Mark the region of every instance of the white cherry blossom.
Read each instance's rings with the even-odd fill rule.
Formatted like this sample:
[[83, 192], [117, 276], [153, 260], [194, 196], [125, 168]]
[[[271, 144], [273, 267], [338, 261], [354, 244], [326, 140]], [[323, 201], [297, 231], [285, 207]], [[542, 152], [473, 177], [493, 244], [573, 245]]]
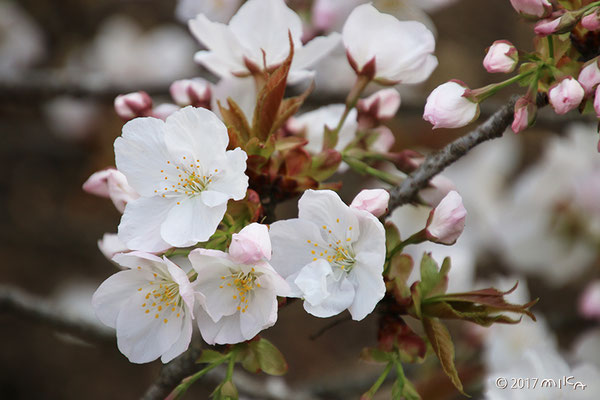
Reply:
[[228, 25], [211, 21], [203, 13], [188, 22], [192, 33], [207, 49], [196, 53], [195, 60], [220, 77], [235, 75], [244, 76], [252, 73], [252, 69], [262, 70], [266, 66], [269, 70], [278, 66], [289, 56], [290, 49], [289, 34], [294, 45], [294, 56], [289, 77], [290, 84], [313, 75], [307, 69], [331, 51], [339, 43], [340, 34], [334, 33], [326, 37], [318, 37], [303, 45], [301, 40], [302, 34], [302, 21], [294, 11], [288, 8], [283, 0], [248, 0], [231, 19]]
[[418, 83], [426, 80], [438, 64], [437, 58], [432, 54], [435, 47], [435, 40], [433, 34], [422, 23], [414, 21], [401, 21], [388, 14], [381, 13], [370, 4], [364, 4], [355, 8], [346, 21], [342, 32], [344, 45], [354, 69], [359, 73], [370, 63], [374, 61], [375, 65], [374, 79], [387, 83]]
[[362, 320], [372, 311], [385, 294], [385, 287], [382, 275], [385, 258], [385, 235], [383, 226], [379, 220], [367, 211], [347, 207], [335, 192], [327, 190], [307, 190], [299, 201], [299, 218], [275, 222], [271, 225], [270, 232], [273, 250], [272, 264], [276, 271], [285, 277], [291, 288], [290, 297], [299, 297], [304, 299], [304, 307], [306, 311], [318, 317], [330, 317], [348, 309], [354, 320]]
[[168, 116], [166, 122], [153, 118], [138, 118], [127, 123], [123, 129], [123, 135], [115, 141], [116, 166], [126, 176], [129, 183], [141, 197], [127, 205], [119, 227], [119, 238], [129, 249], [153, 252], [163, 250], [171, 246], [182, 247], [208, 240], [224, 216], [229, 199], [241, 200], [245, 195], [249, 180], [245, 174], [247, 154], [241, 149], [226, 151], [228, 143], [227, 129], [215, 114], [205, 109], [187, 107]]
[[[277, 296], [286, 296], [290, 289], [285, 280], [269, 265], [270, 252], [256, 251], [260, 246], [264, 250], [270, 247], [269, 235], [266, 226], [254, 223], [243, 229], [239, 234], [235, 235], [229, 250], [230, 254], [215, 250], [205, 249], [196, 249], [190, 253], [189, 258], [198, 274], [195, 284], [203, 299], [196, 308], [195, 314], [202, 337], [208, 344], [231, 344], [250, 340], [261, 331], [276, 323], [278, 307]], [[244, 252], [248, 252], [248, 257], [243, 256]]]
[[180, 355], [188, 348], [192, 333], [192, 312], [196, 296], [185, 272], [166, 257], [161, 258], [144, 252], [133, 252], [125, 254], [118, 254], [112, 260], [127, 269], [113, 275], [103, 282], [93, 295], [92, 304], [98, 318], [105, 324], [116, 329], [118, 349], [133, 363], [146, 363], [161, 357], [161, 361], [165, 363]]
[[[325, 126], [331, 129], [335, 129], [339, 122], [345, 110], [345, 105], [341, 104], [331, 104], [305, 113], [297, 117], [292, 118], [288, 123], [288, 128], [295, 133], [304, 134], [308, 142], [305, 147], [308, 152], [315, 154], [322, 152]], [[336, 150], [341, 151], [354, 140], [358, 126], [356, 109], [352, 109], [348, 115], [338, 134], [338, 141], [335, 147]]]

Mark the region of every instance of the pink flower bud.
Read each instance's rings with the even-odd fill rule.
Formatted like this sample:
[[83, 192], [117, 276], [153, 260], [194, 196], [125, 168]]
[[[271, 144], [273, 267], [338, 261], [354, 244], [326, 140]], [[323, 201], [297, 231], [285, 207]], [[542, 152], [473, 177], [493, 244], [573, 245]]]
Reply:
[[537, 22], [534, 28], [535, 33], [541, 36], [546, 36], [555, 33], [559, 27], [561, 21], [561, 17], [553, 19], [545, 19]]
[[91, 194], [111, 199], [117, 210], [123, 213], [127, 203], [140, 197], [138, 193], [129, 185], [125, 176], [119, 171], [113, 168], [109, 168], [96, 172], [89, 177], [83, 185], [83, 190]]
[[400, 105], [401, 101], [400, 94], [396, 89], [390, 88], [385, 88], [374, 93], [370, 96], [364, 99], [359, 100], [357, 106], [359, 113], [359, 119], [361, 114], [367, 114], [377, 121], [381, 121], [390, 119], [394, 117]]
[[594, 109], [599, 119], [600, 117], [600, 84], [596, 89], [595, 96], [593, 104]]
[[190, 105], [197, 107], [201, 107], [210, 109], [211, 99], [212, 95], [211, 90], [210, 83], [202, 78], [197, 78], [193, 79], [188, 79], [178, 80], [172, 83], [170, 87], [170, 93], [173, 99], [179, 106], [184, 107]]
[[238, 234], [233, 234], [231, 243], [229, 249], [229, 253], [232, 258], [238, 262], [245, 264], [255, 262], [264, 259], [270, 260], [271, 256], [271, 244], [267, 226], [257, 223], [253, 223], [243, 228]]
[[529, 17], [534, 17], [539, 18], [543, 17], [547, 15], [551, 12], [552, 6], [548, 0], [510, 0], [511, 4], [515, 10], [524, 16]]
[[589, 14], [585, 16], [581, 19], [581, 25], [586, 29], [590, 31], [595, 31], [600, 29], [600, 17], [599, 13], [600, 9], [596, 9], [596, 10]]
[[387, 209], [390, 197], [389, 192], [383, 189], [364, 189], [355, 197], [350, 205], [351, 208], [367, 211], [377, 217], [379, 217], [387, 212]]
[[127, 121], [137, 117], [147, 116], [151, 114], [153, 101], [145, 91], [139, 91], [131, 93], [117, 96], [114, 101], [114, 108], [119, 117], [125, 121]]
[[152, 111], [152, 116], [156, 118], [158, 118], [162, 120], [166, 120], [170, 115], [179, 110], [180, 110], [180, 107], [174, 104], [169, 103], [165, 103], [155, 107]]
[[442, 175], [436, 175], [431, 179], [429, 183], [429, 187], [422, 189], [419, 193], [420, 198], [428, 205], [431, 207], [436, 207], [450, 192], [455, 190], [457, 188], [452, 181], [448, 178]]
[[370, 146], [370, 150], [372, 150], [381, 153], [387, 153], [391, 149], [395, 142], [395, 136], [389, 128], [385, 126], [380, 126], [372, 130], [378, 135], [374, 142]]
[[490, 47], [483, 61], [483, 65], [486, 70], [491, 73], [509, 73], [514, 70], [518, 62], [518, 52], [512, 43], [504, 40], [500, 40], [494, 42]]
[[571, 77], [568, 77], [550, 87], [548, 94], [549, 96], [549, 101], [557, 114], [564, 114], [578, 106], [581, 102], [585, 94], [584, 90], [578, 81]]
[[423, 118], [433, 124], [433, 129], [442, 128], [455, 128], [464, 126], [476, 119], [479, 113], [479, 104], [464, 97], [468, 88], [463, 84], [456, 81], [449, 81], [439, 86], [431, 92], [427, 99], [424, 111]]
[[518, 133], [523, 130], [532, 125], [535, 121], [537, 108], [535, 104], [530, 101], [527, 97], [520, 97], [515, 104], [514, 119], [511, 127], [514, 133]]
[[598, 63], [600, 58], [594, 58], [594, 59], [585, 64], [584, 65], [580, 72], [578, 79], [579, 82], [584, 89], [586, 95], [592, 94], [591, 93], [600, 82], [600, 69]]
[[581, 296], [579, 300], [579, 311], [581, 315], [587, 318], [593, 318], [600, 319], [600, 281], [597, 280], [588, 285]]
[[429, 240], [439, 243], [450, 245], [456, 242], [458, 238], [464, 230], [465, 220], [467, 212], [463, 205], [461, 196], [455, 191], [451, 191], [439, 204], [438, 206], [431, 211], [426, 228], [426, 233]]

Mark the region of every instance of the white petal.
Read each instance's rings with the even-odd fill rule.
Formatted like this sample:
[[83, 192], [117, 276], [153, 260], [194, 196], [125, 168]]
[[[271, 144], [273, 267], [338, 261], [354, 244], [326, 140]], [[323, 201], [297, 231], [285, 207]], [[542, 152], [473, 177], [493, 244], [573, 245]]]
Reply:
[[[304, 70], [314, 65], [333, 50], [341, 41], [341, 34], [334, 32], [324, 38], [324, 36], [320, 36], [313, 39], [300, 49], [297, 49], [291, 67], [291, 71], [297, 71]], [[293, 84], [298, 81], [298, 79], [289, 82]]]
[[[360, 229], [358, 220], [354, 213], [340, 198], [336, 193], [330, 190], [307, 190], [298, 202], [299, 214], [299, 219], [304, 219], [312, 222], [319, 227], [323, 238], [329, 238], [331, 234], [336, 240], [340, 240], [343, 243], [353, 243], [360, 233]], [[332, 233], [328, 234], [331, 229]]]
[[182, 196], [179, 200], [179, 204], [173, 206], [170, 211], [161, 227], [160, 232], [165, 241], [176, 247], [185, 247], [195, 243], [207, 241], [215, 232], [225, 213], [227, 205], [223, 204], [215, 207], [209, 207], [204, 204], [200, 197], [186, 197]]
[[163, 255], [163, 260], [173, 281], [178, 284], [179, 288], [179, 294], [182, 298], [188, 309], [193, 309], [194, 305], [194, 300], [195, 296], [194, 294], [192, 285], [183, 269], [164, 256]]
[[353, 319], [358, 321], [364, 318], [373, 311], [378, 302], [385, 296], [385, 285], [382, 274], [383, 272], [383, 264], [377, 265], [372, 262], [372, 258], [378, 258], [378, 254], [374, 253], [362, 253], [357, 256], [357, 261], [349, 275], [350, 280], [353, 282], [355, 289], [355, 297], [349, 309]]
[[178, 318], [174, 316], [177, 311], [172, 312], [170, 308], [161, 313], [153, 312], [145, 314], [145, 308], [141, 305], [147, 302], [145, 292], [141, 291], [136, 293], [128, 300], [119, 313], [117, 320], [117, 343], [120, 351], [133, 363], [144, 363], [152, 361], [159, 357], [173, 346], [181, 336], [183, 320], [182, 316]]
[[240, 148], [227, 151], [224, 158], [218, 160], [211, 165], [211, 172], [217, 168], [219, 172], [215, 176], [213, 180], [208, 187], [209, 190], [216, 191], [227, 194], [229, 199], [240, 200], [245, 197], [248, 186], [248, 177], [245, 173], [247, 166], [247, 154]]
[[417, 84], [422, 82], [427, 79], [438, 66], [438, 58], [432, 55], [429, 55], [424, 58], [422, 62], [415, 67], [410, 69], [404, 70], [400, 73], [393, 76], [391, 80], [398, 81], [405, 84]]
[[322, 239], [320, 231], [314, 223], [299, 219], [290, 219], [288, 220], [278, 221], [270, 225], [269, 231], [273, 252], [270, 263], [277, 272], [286, 279], [291, 275], [300, 271], [301, 268], [313, 261], [316, 254], [311, 253], [319, 249], [328, 248], [328, 244]]
[[155, 118], [148, 117], [144, 118], [137, 118], [126, 123], [123, 128], [123, 135], [116, 139], [114, 144], [116, 165], [119, 171], [125, 175], [129, 184], [138, 193], [143, 196], [153, 196], [168, 173], [160, 172], [165, 168], [170, 157], [165, 146], [164, 137], [164, 122]]
[[187, 310], [186, 311], [183, 316], [182, 323], [181, 333], [179, 338], [166, 352], [162, 354], [161, 359], [162, 363], [167, 363], [187, 350], [191, 341], [192, 334], [193, 330], [192, 317], [192, 313]]
[[230, 28], [244, 48], [246, 56], [262, 68], [263, 64], [262, 49], [266, 56], [267, 66], [280, 64], [288, 55], [290, 50], [288, 32], [290, 32], [296, 49], [301, 48], [302, 23], [300, 17], [293, 11], [287, 7], [284, 1], [278, 0], [255, 0], [246, 2], [230, 20]]
[[92, 305], [99, 320], [106, 325], [113, 328], [116, 327], [118, 313], [129, 298], [135, 294], [139, 288], [145, 287], [152, 278], [152, 274], [146, 271], [128, 270], [116, 273], [104, 281], [95, 292], [92, 298]]
[[306, 301], [303, 304], [306, 311], [311, 314], [318, 317], [325, 318], [339, 314], [346, 309], [352, 304], [355, 294], [355, 290], [353, 285], [349, 280], [343, 277], [336, 282], [331, 275], [328, 279], [327, 291], [331, 294], [318, 305], [314, 306]]
[[246, 340], [242, 334], [240, 326], [240, 318], [239, 313], [221, 318], [218, 322], [214, 322], [202, 307], [196, 307], [195, 315], [201, 335], [206, 343], [211, 345], [218, 344], [232, 344], [242, 342]]
[[194, 19], [188, 22], [191, 33], [210, 51], [203, 51], [196, 53], [194, 59], [219, 76], [226, 76], [231, 74], [231, 72], [240, 72], [246, 70], [243, 60], [243, 51], [238, 40], [228, 26], [223, 24], [209, 21], [204, 15], [199, 15]]
[[163, 270], [163, 262], [161, 258], [153, 254], [139, 251], [132, 251], [132, 252], [116, 254], [111, 260], [115, 262], [121, 266], [132, 269], [140, 269], [155, 272], [157, 267]]
[[300, 272], [293, 282], [301, 289], [304, 300], [314, 306], [321, 304], [330, 294], [327, 289], [327, 279], [333, 272], [330, 264], [326, 261], [320, 258], [319, 260], [311, 263], [302, 268]]
[[256, 283], [260, 284], [263, 287], [268, 288], [277, 296], [284, 297], [288, 297], [290, 291], [290, 287], [288, 283], [277, 273], [271, 265], [265, 262], [260, 262], [255, 264], [256, 271], [263, 274], [257, 278]]
[[271, 257], [271, 243], [267, 226], [262, 224], [253, 223], [243, 228], [239, 233], [232, 235], [231, 243], [229, 247], [229, 253], [232, 258], [238, 262], [245, 264], [258, 262], [260, 260], [265, 259], [269, 260]]
[[136, 250], [143, 250], [153, 252], [160, 252], [172, 246], [162, 239], [160, 232], [161, 225], [167, 217], [169, 212], [175, 203], [170, 199], [156, 196], [154, 197], [143, 197], [127, 204], [125, 210], [118, 228], [118, 237], [128, 248]]
[[[204, 167], [210, 166], [210, 161], [224, 153], [229, 141], [227, 129], [221, 120], [212, 112], [204, 108], [196, 108], [189, 106], [174, 113], [168, 117], [165, 126], [165, 142], [170, 152], [177, 161], [181, 160], [183, 156], [190, 157], [194, 165], [198, 163]], [[203, 172], [208, 173], [207, 169]], [[198, 162], [194, 162], [197, 158]]]
[[264, 329], [274, 325], [277, 319], [277, 311], [278, 307], [277, 298], [271, 290], [264, 288], [255, 288], [252, 293], [252, 298], [249, 300], [246, 312], [240, 313], [240, 327], [243, 337], [247, 340], [251, 339]]

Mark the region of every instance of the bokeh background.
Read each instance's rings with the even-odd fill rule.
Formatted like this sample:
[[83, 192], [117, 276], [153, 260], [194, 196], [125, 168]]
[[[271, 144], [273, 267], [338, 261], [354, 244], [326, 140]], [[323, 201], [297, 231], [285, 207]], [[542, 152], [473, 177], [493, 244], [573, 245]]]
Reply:
[[[82, 192], [81, 185], [93, 172], [114, 164], [113, 142], [123, 126], [112, 107], [115, 95], [141, 89], [151, 93], [156, 102], [168, 102], [168, 86], [173, 80], [206, 74], [191, 59], [199, 47], [175, 13], [176, 0], [0, 0], [0, 283], [14, 286], [45, 299], [58, 310], [95, 321], [90, 304], [91, 295], [100, 282], [117, 270], [98, 249], [97, 242], [105, 232], [115, 232], [120, 216], [109, 201]], [[572, 364], [586, 359], [600, 363], [598, 321], [581, 314], [578, 305], [586, 286], [600, 276], [597, 228], [580, 227], [600, 217], [596, 139], [594, 124], [573, 125], [573, 121], [582, 120], [575, 112], [560, 119], [542, 111], [536, 128], [486, 144], [446, 173], [464, 197], [469, 214], [466, 232], [454, 248], [433, 248], [436, 260], [452, 254], [454, 267], [451, 282], [459, 291], [501, 284], [507, 290], [519, 278], [523, 299], [541, 297], [534, 309], [544, 321], [545, 334], [556, 338], [561, 352]], [[158, 374], [160, 362], [135, 366], [119, 353], [114, 343], [87, 344], [15, 315], [0, 312], [0, 399], [138, 399]], [[416, 87], [400, 87], [404, 101], [396, 118], [389, 123], [396, 137], [395, 149], [414, 148], [426, 152], [439, 148], [470, 129], [433, 131], [420, 117], [428, 93], [440, 83], [457, 77], [474, 88], [500, 80], [481, 67], [486, 48], [496, 39], [505, 39], [526, 50], [532, 49], [532, 25], [520, 20], [507, 0], [459, 0], [442, 8], [422, 10], [413, 2], [385, 1], [401, 18], [419, 18], [436, 31], [439, 66], [428, 81]], [[376, 343], [377, 314], [360, 323], [346, 321], [312, 341], [309, 337], [330, 322], [307, 315], [297, 302], [281, 311], [277, 325], [263, 334], [283, 351], [291, 368], [284, 381], [290, 386], [319, 388], [324, 398], [349, 399], [369, 387], [380, 368], [358, 361], [361, 348]], [[468, 392], [481, 399], [486, 378], [486, 354], [492, 354], [489, 335], [462, 324], [451, 324], [457, 344], [457, 363]], [[425, 399], [459, 399], [434, 358], [417, 369], [407, 368]], [[325, 97], [343, 101], [346, 81], [336, 76], [320, 81], [307, 107]], [[423, 226], [428, 210], [407, 207], [392, 216], [406, 235]], [[377, 185], [351, 172], [342, 177], [346, 201], [362, 187]], [[511, 88], [492, 99], [482, 110], [485, 117], [519, 88]], [[187, 398], [206, 398], [216, 383], [197, 384]], [[291, 202], [277, 209], [280, 218], [295, 214], [295, 205]], [[292, 6], [306, 9], [308, 1], [289, 1]], [[526, 329], [515, 334], [517, 342], [530, 334]], [[390, 392], [384, 387], [380, 398], [387, 398]], [[573, 195], [584, 189], [583, 200]]]

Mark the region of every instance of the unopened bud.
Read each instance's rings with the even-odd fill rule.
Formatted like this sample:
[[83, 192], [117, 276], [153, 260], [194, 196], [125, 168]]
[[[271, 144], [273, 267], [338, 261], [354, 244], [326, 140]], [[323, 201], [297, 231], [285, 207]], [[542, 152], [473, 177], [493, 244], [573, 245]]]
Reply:
[[548, 94], [550, 103], [557, 114], [562, 115], [575, 108], [581, 103], [585, 94], [584, 89], [578, 81], [571, 77], [568, 77], [550, 87]]
[[490, 47], [483, 61], [483, 65], [486, 70], [491, 73], [510, 73], [514, 70], [518, 62], [518, 51], [512, 43], [504, 40], [500, 40], [494, 42]]
[[520, 97], [515, 104], [514, 113], [514, 119], [511, 127], [514, 133], [518, 133], [534, 124], [536, 117], [537, 107], [531, 100], [526, 97]]
[[198, 78], [193, 79], [188, 79], [178, 80], [172, 83], [170, 87], [170, 93], [173, 99], [179, 106], [184, 107], [190, 105], [197, 107], [201, 107], [210, 109], [212, 95], [211, 90], [210, 83], [204, 79]]
[[117, 96], [114, 101], [114, 108], [119, 117], [125, 121], [128, 121], [137, 117], [149, 116], [152, 111], [152, 100], [148, 94], [142, 90], [138, 92], [135, 92]]
[[377, 217], [381, 216], [387, 212], [390, 197], [389, 192], [383, 189], [364, 189], [355, 197], [350, 205], [351, 208], [367, 211]]
[[462, 233], [464, 229], [466, 216], [467, 212], [463, 205], [461, 196], [455, 191], [451, 191], [439, 204], [436, 208], [431, 211], [426, 228], [426, 233], [429, 240], [437, 243], [450, 245], [454, 243]]
[[581, 23], [584, 28], [590, 31], [593, 31], [600, 30], [600, 8], [596, 8], [594, 11], [588, 14], [582, 18]]
[[433, 124], [433, 128], [455, 128], [465, 126], [477, 118], [479, 114], [479, 105], [465, 97], [468, 89], [462, 82], [456, 81], [449, 81], [439, 86], [431, 92], [427, 99], [424, 111], [423, 118]]
[[374, 93], [370, 96], [364, 99], [359, 100], [357, 107], [359, 114], [359, 121], [362, 114], [376, 121], [382, 121], [390, 119], [394, 117], [400, 105], [401, 101], [399, 92], [393, 88], [385, 88]]
[[547, 16], [551, 12], [552, 8], [551, 3], [547, 0], [510, 0], [511, 4], [515, 10], [525, 17], [538, 19]]
[[599, 58], [597, 57], [584, 64], [580, 72], [578, 79], [579, 82], [584, 89], [586, 95], [591, 94], [595, 88], [600, 82], [600, 77]]

